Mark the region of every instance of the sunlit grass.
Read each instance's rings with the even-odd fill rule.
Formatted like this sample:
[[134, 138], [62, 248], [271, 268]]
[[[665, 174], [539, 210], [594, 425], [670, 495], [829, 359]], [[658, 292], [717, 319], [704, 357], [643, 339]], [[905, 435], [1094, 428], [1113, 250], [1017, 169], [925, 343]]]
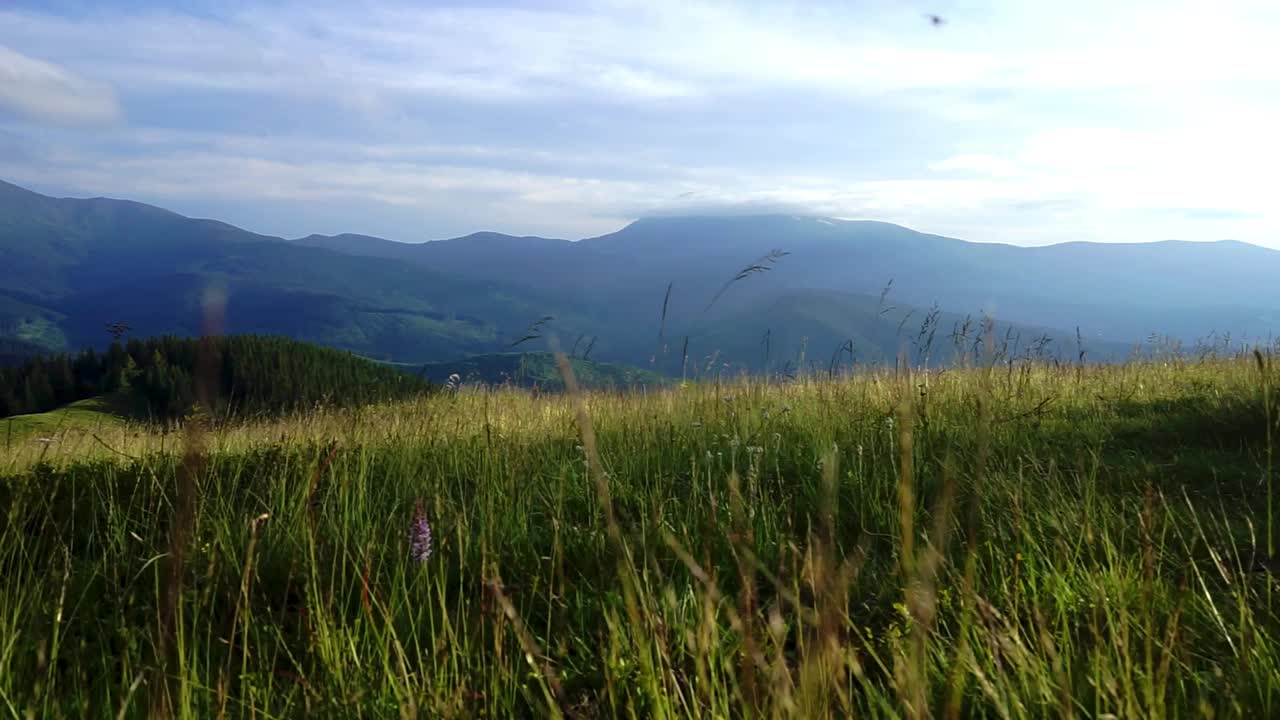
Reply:
[[[178, 595], [174, 661], [159, 677], [156, 639], [179, 468], [189, 432], [125, 424], [65, 431], [55, 444], [23, 438], [0, 456], [0, 576], [0, 714], [145, 716], [163, 706], [182, 716], [656, 717], [987, 716], [1268, 716], [1280, 685], [1280, 639], [1272, 604], [1271, 443], [1278, 430], [1267, 366], [1248, 358], [1083, 367], [1020, 363], [910, 375], [884, 371], [776, 384], [741, 378], [642, 392], [556, 395], [471, 387], [410, 402], [226, 425], [201, 436], [195, 516]], [[419, 498], [433, 529], [434, 554], [422, 564], [410, 558], [409, 530]]]

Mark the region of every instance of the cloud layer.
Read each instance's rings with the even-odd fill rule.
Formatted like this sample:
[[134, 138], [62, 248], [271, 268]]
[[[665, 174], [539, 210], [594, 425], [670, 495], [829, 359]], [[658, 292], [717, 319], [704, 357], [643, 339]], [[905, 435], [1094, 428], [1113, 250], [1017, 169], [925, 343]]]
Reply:
[[640, 214], [730, 208], [793, 208], [843, 217], [873, 217], [978, 240], [1035, 243], [1069, 240], [1240, 239], [1280, 247], [1280, 214], [1271, 209], [1269, 179], [1280, 160], [1280, 144], [1270, 138], [1280, 118], [1280, 54], [1270, 35], [1280, 27], [1280, 10], [1268, 2], [1063, 3], [938, 2], [947, 23], [935, 29], [912, 2], [774, 4], [701, 0], [564, 4], [423, 5], [373, 0], [358, 3], [203, 6], [185, 10], [18, 6], [0, 12], [0, 176], [50, 192], [135, 197], [285, 235], [352, 230], [418, 240], [482, 228], [570, 236], [603, 233]]
[[108, 86], [89, 81], [55, 64], [30, 57], [0, 45], [0, 110], [7, 110], [29, 121], [53, 123], [89, 123], [116, 119], [118, 107], [114, 96]]

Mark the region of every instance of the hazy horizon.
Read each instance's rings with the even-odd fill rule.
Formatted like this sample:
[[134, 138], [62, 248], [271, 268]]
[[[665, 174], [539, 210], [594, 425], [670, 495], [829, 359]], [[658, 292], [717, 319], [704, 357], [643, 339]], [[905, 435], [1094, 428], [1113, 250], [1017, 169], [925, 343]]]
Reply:
[[[363, 236], [405, 244], [417, 244], [461, 239], [473, 235], [493, 233], [517, 237], [538, 237], [544, 239], [578, 242], [618, 232], [637, 222], [648, 220], [679, 219], [781, 217], [855, 223], [866, 222], [896, 225], [912, 231], [932, 235], [937, 235], [961, 242], [984, 244], [1006, 244], [1018, 247], [1044, 247], [1069, 243], [1088, 243], [1093, 241], [1062, 240], [1031, 244], [1019, 244], [985, 239], [947, 236], [922, 228], [870, 218], [824, 216], [799, 210], [759, 208], [761, 209], [724, 207], [714, 210], [699, 212], [694, 211], [657, 213], [623, 220], [619, 226], [598, 235], [579, 237], [538, 235], [521, 232], [504, 232], [482, 227], [457, 235], [419, 239], [402, 239], [340, 229], [309, 233], [305, 235], [276, 235], [254, 227], [237, 225], [222, 218], [180, 214], [195, 220], [210, 220], [228, 223], [243, 230], [291, 241], [302, 240], [311, 237]], [[1280, 248], [1229, 238], [1189, 241], [1175, 238], [1134, 241], [1107, 244], [1146, 244], [1176, 242], [1225, 243], [1239, 242], [1276, 251]], [[91, 196], [51, 195], [60, 199], [99, 199], [140, 202], [131, 198], [105, 195]], [[179, 212], [163, 205], [153, 205], [169, 211]], [[37, 192], [36, 190], [13, 183], [16, 187]]]

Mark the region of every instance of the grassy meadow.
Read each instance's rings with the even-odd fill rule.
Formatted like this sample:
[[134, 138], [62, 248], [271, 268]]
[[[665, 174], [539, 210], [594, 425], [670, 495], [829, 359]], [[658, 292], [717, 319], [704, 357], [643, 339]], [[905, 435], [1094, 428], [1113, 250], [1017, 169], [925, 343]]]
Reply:
[[313, 412], [225, 427], [194, 421], [164, 429], [119, 422], [69, 423], [48, 443], [28, 431], [9, 435], [0, 466], [0, 717], [808, 718], [815, 717], [1263, 717], [1280, 715], [1280, 636], [1274, 453], [1280, 438], [1280, 372], [1265, 355], [1074, 367], [1029, 362], [912, 373], [872, 369], [844, 378], [704, 381], [650, 391], [538, 394], [522, 389], [468, 387], [406, 402]]

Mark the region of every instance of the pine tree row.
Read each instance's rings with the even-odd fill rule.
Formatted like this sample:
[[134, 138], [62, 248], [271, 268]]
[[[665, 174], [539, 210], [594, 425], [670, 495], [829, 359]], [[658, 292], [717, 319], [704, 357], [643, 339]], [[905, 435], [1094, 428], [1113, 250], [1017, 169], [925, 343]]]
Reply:
[[408, 397], [431, 390], [429, 382], [380, 364], [340, 351], [278, 337], [235, 336], [203, 340], [170, 336], [112, 344], [104, 353], [89, 349], [74, 356], [66, 354], [33, 358], [16, 367], [0, 368], [0, 416], [44, 412], [81, 399], [110, 394], [132, 405], [141, 416], [163, 421], [184, 417], [196, 404], [202, 387], [218, 415], [242, 417], [287, 412], [322, 405], [355, 405]]

